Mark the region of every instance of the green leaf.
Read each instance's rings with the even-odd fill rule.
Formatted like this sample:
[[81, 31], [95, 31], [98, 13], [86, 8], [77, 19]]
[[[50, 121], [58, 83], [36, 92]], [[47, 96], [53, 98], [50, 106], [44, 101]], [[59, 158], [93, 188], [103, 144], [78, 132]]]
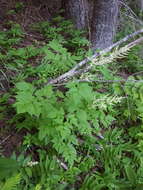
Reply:
[[20, 183], [21, 179], [21, 175], [19, 174], [17, 175], [7, 179], [3, 187], [2, 186], [2, 190], [17, 190], [17, 185]]
[[125, 170], [127, 177], [131, 184], [135, 185], [137, 181], [137, 177], [135, 172], [130, 165], [126, 165], [125, 168]]
[[84, 84], [80, 84], [79, 87], [79, 93], [81, 97], [82, 97], [87, 101], [88, 101], [92, 100], [93, 96], [92, 88], [86, 83]]
[[16, 84], [16, 88], [21, 91], [28, 91], [33, 92], [34, 90], [34, 88], [32, 84], [25, 82], [20, 82]]
[[33, 177], [32, 176], [32, 172], [31, 168], [27, 167], [24, 168], [24, 169], [29, 178]]
[[10, 174], [16, 172], [19, 168], [19, 163], [16, 161], [12, 159], [0, 157], [0, 179], [2, 179], [6, 177]]
[[46, 97], [51, 97], [53, 95], [53, 91], [51, 86], [48, 85], [46, 86], [45, 87], [41, 89], [36, 91], [35, 95], [38, 97], [43, 97], [41, 96]]
[[82, 110], [78, 110], [77, 114], [76, 114], [79, 121], [79, 125], [78, 128], [80, 133], [83, 134], [91, 134], [92, 129], [91, 128], [87, 120], [88, 119], [88, 115], [87, 115], [86, 111]]

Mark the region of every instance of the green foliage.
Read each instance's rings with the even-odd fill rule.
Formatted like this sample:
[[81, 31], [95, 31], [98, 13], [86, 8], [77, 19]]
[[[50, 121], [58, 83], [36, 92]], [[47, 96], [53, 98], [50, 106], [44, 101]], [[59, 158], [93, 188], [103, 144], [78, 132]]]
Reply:
[[[39, 161], [37, 162], [28, 161], [25, 165], [21, 170], [21, 175], [25, 183], [25, 189], [27, 189], [27, 190], [31, 188], [31, 189], [35, 187], [36, 188], [42, 188], [47, 189], [52, 186], [54, 187], [52, 188], [56, 187], [57, 183], [61, 180], [62, 180], [62, 169], [61, 172], [57, 162], [56, 161], [56, 157], [51, 157], [47, 156], [45, 151], [39, 151]], [[36, 185], [36, 183], [38, 184], [40, 185]]]
[[[133, 74], [126, 82], [101, 83], [97, 82], [90, 84], [84, 82], [79, 83], [74, 80], [62, 86], [42, 85], [50, 79], [62, 74], [67, 71], [92, 52], [89, 48], [89, 43], [85, 38], [85, 32], [76, 30], [71, 22], [63, 19], [59, 16], [54, 18], [50, 22], [46, 21], [32, 25], [32, 31], [41, 36], [40, 40], [35, 40], [31, 39], [32, 42], [22, 43], [26, 41], [26, 34], [23, 30], [20, 25], [10, 22], [5, 31], [0, 31], [0, 55], [2, 74], [6, 78], [10, 88], [8, 92], [1, 94], [0, 105], [0, 119], [9, 121], [4, 123], [7, 127], [3, 127], [1, 130], [16, 128], [18, 134], [20, 130], [23, 134], [19, 149], [13, 154], [11, 159], [3, 158], [0, 159], [1, 189], [40, 190], [78, 190], [139, 190], [143, 188], [143, 99], [143, 88], [142, 77], [132, 72], [142, 72], [141, 46], [135, 47], [129, 53], [129, 55], [116, 63], [115, 59], [123, 55], [126, 45], [121, 51], [117, 50], [107, 58], [107, 54], [97, 62], [93, 62], [93, 67], [91, 74], [87, 73], [81, 77], [93, 80], [103, 81], [122, 80], [120, 73], [123, 71], [128, 75]], [[14, 11], [17, 13], [24, 8], [24, 3], [16, 3]], [[141, 80], [138, 82], [133, 82], [130, 80]], [[15, 176], [15, 172], [21, 173]]]
[[[64, 48], [62, 44], [61, 44], [56, 40], [52, 40], [47, 45], [43, 47], [43, 52], [45, 56], [44, 57], [42, 60], [41, 64], [36, 68], [35, 73], [38, 73], [41, 78], [43, 77], [45, 78], [45, 82], [47, 81], [47, 77], [50, 77], [62, 74], [64, 72], [68, 71], [71, 67], [75, 65], [76, 61], [81, 59], [81, 57], [72, 55], [70, 52], [68, 52], [66, 48]], [[56, 56], [55, 54], [56, 52]]]
[[123, 58], [123, 62], [121, 59], [121, 65], [119, 65], [119, 69], [123, 70], [123, 69], [129, 73], [133, 73], [142, 71], [143, 67], [142, 65], [143, 61], [142, 56], [142, 46], [140, 45], [136, 47], [135, 47], [132, 49], [130, 51], [128, 55], [124, 60]]
[[[53, 92], [52, 86], [47, 86], [37, 90], [32, 84], [23, 82], [17, 84], [17, 90], [16, 101], [15, 105], [18, 114], [27, 113], [34, 119], [35, 117], [35, 127], [39, 130], [38, 136], [39, 140], [43, 142], [45, 141], [45, 145], [52, 143], [55, 150], [64, 157], [67, 162], [72, 166], [77, 157], [75, 146], [79, 145], [78, 144], [78, 140], [75, 133], [85, 136], [91, 135], [99, 130], [99, 122], [103, 123], [103, 126], [107, 127], [111, 124], [114, 119], [114, 117], [110, 114], [110, 110], [112, 110], [112, 105], [107, 115], [104, 111], [107, 109], [98, 110], [98, 106], [100, 106], [99, 100], [97, 106], [93, 106], [94, 99], [98, 100], [101, 96], [99, 94], [94, 92], [90, 86], [86, 84], [78, 84], [76, 85], [72, 83], [67, 85], [69, 89], [65, 95], [61, 92]], [[62, 100], [57, 100], [60, 98]]]
[[75, 30], [74, 26], [73, 26], [72, 22], [64, 20], [64, 18], [60, 16], [53, 18], [50, 22], [44, 21], [45, 22], [41, 22], [33, 26], [33, 28], [41, 32], [47, 41], [56, 40], [63, 44], [64, 44], [64, 46], [70, 50], [74, 51], [74, 53], [85, 53], [85, 52], [83, 48], [89, 45], [89, 41], [83, 35], [85, 32], [79, 30]]
[[19, 174], [16, 175], [7, 179], [3, 186], [1, 186], [1, 189], [4, 190], [18, 190], [18, 187], [17, 187], [19, 184], [21, 180], [21, 175]]
[[12, 159], [11, 159], [0, 157], [0, 179], [2, 179], [14, 173], [18, 170], [19, 167], [18, 162]]
[[[6, 29], [6, 31], [0, 31], [0, 46], [2, 47], [0, 50], [0, 59], [6, 70], [10, 71], [15, 74], [10, 76], [13, 83], [26, 79], [28, 80], [32, 78], [38, 78], [38, 82], [36, 79], [34, 83], [40, 84], [47, 81], [51, 77], [59, 75], [66, 71], [75, 65], [76, 61], [79, 61], [83, 59], [87, 53], [86, 54], [86, 49], [89, 45], [89, 43], [84, 36], [84, 32], [75, 30], [71, 22], [65, 20], [61, 17], [56, 17], [50, 22], [41, 22], [33, 26], [33, 30], [35, 30], [43, 34], [45, 39], [41, 42], [36, 41], [38, 40], [33, 40], [33, 44], [29, 45], [21, 45], [26, 37], [25, 33], [22, 30], [21, 26], [12, 22], [8, 22], [9, 29]], [[69, 30], [66, 29], [69, 28]]]
[[[62, 179], [67, 182], [64, 187], [68, 187], [68, 184], [74, 184], [78, 175], [85, 176], [85, 178], [79, 189], [114, 189], [131, 189], [142, 188], [143, 181], [142, 178], [142, 168], [141, 170], [142, 161], [141, 157], [142, 153], [141, 142], [142, 144], [142, 133], [138, 133], [142, 130], [138, 128], [136, 133], [132, 131], [134, 127], [128, 127], [129, 135], [125, 133], [124, 127], [119, 129], [109, 127], [114, 123], [118, 122], [117, 118], [119, 117], [121, 110], [122, 114], [122, 121], [128, 119], [129, 115], [124, 114], [123, 109], [126, 113], [128, 108], [126, 104], [126, 98], [117, 102], [117, 98], [110, 97], [94, 91], [92, 87], [86, 84], [82, 84], [70, 83], [66, 85], [68, 89], [65, 94], [59, 91], [54, 91], [50, 85], [37, 90], [33, 85], [23, 82], [17, 84], [16, 106], [18, 114], [26, 113], [28, 118], [33, 121], [31, 128], [37, 128], [38, 135], [35, 133], [35, 138], [30, 137], [30, 143], [42, 146], [50, 146], [50, 152], [47, 154], [55, 156], [55, 161], [62, 156], [67, 164], [69, 168], [65, 173], [62, 169], [60, 173], [56, 174], [58, 181], [48, 182], [46, 187], [53, 189], [57, 183], [62, 189]], [[127, 93], [127, 82], [123, 91], [121, 87], [113, 86], [114, 92], [123, 96], [123, 93]], [[131, 116], [128, 125], [137, 120], [140, 114], [136, 109], [132, 109], [134, 117], [137, 116], [136, 120]], [[126, 95], [133, 105], [136, 107], [136, 97], [132, 96], [130, 91]], [[115, 103], [120, 103], [120, 110], [116, 111]], [[45, 184], [45, 178], [44, 181], [34, 180], [39, 184]], [[84, 154], [88, 154], [89, 159], [84, 159]], [[27, 120], [25, 120], [21, 126], [26, 126]], [[100, 135], [102, 129], [104, 129], [104, 136]], [[90, 173], [91, 168], [96, 168], [94, 172]], [[132, 137], [131, 141], [128, 142], [128, 138]], [[137, 86], [141, 88], [141, 83]], [[34, 105], [38, 104], [34, 109]], [[140, 92], [138, 89], [136, 93]], [[26, 99], [27, 94], [29, 98]]]
[[41, 190], [41, 185], [37, 184], [35, 188], [35, 190]]
[[16, 44], [19, 43], [22, 38], [23, 34], [23, 32], [20, 25], [19, 24], [9, 23], [10, 27], [10, 29], [5, 31], [0, 31], [0, 45], [5, 48], [10, 48], [8, 47]]

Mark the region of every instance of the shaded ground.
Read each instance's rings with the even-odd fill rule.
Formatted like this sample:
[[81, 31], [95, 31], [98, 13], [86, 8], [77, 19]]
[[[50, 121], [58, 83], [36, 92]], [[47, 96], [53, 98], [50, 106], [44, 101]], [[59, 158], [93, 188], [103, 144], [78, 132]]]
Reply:
[[20, 133], [8, 132], [5, 133], [0, 135], [0, 142], [1, 152], [4, 156], [9, 157], [13, 152], [13, 151], [17, 153], [18, 153], [17, 150], [18, 146], [19, 148], [20, 146], [21, 145], [24, 134]]
[[[43, 41], [43, 39], [40, 35], [33, 31], [29, 30], [29, 26], [33, 24], [44, 20], [48, 20], [51, 18], [52, 14], [56, 12], [57, 11], [56, 7], [52, 7], [53, 5], [52, 6], [47, 4], [46, 1], [22, 0], [1, 0], [0, 3], [0, 15], [1, 13], [0, 22], [0, 31], [4, 31], [8, 29], [8, 23], [12, 21], [12, 22], [20, 24], [25, 34], [25, 38], [24, 39], [18, 46], [19, 47], [25, 47], [29, 45], [32, 45], [33, 42], [39, 41]], [[21, 145], [23, 138], [25, 134], [22, 130], [21, 132], [16, 132], [14, 126], [9, 126], [9, 124], [7, 123], [8, 120], [12, 118], [12, 113], [10, 117], [8, 113], [6, 113], [7, 117], [2, 117], [4, 110], [4, 106], [8, 106], [14, 102], [14, 100], [8, 99], [7, 104], [3, 104], [0, 100], [0, 152], [5, 156], [9, 156], [8, 157], [12, 154], [13, 151], [17, 153], [17, 148]], [[8, 91], [9, 91], [10, 85], [9, 80], [9, 76], [15, 75], [11, 71], [3, 70], [3, 65], [0, 65], [0, 98], [1, 100], [2, 95]], [[4, 119], [7, 118], [7, 121]], [[57, 7], [57, 3], [56, 1], [56, 5]]]

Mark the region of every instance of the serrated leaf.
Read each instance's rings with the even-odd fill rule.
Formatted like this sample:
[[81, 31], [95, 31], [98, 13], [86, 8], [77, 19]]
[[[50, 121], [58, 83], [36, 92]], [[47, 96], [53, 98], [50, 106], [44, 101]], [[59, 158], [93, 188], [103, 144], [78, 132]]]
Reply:
[[79, 127], [79, 132], [82, 134], [90, 134], [91, 132], [91, 128], [87, 120], [88, 117], [86, 111], [82, 110], [78, 110], [77, 115], [78, 121], [79, 119], [79, 124], [78, 129]]
[[20, 82], [16, 84], [16, 88], [21, 91], [31, 91], [29, 92], [34, 91], [34, 88], [32, 84], [25, 82]]
[[47, 97], [51, 97], [53, 95], [53, 91], [51, 86], [47, 85], [49, 86], [45, 86], [45, 87], [41, 89], [36, 91], [35, 95], [38, 97], [39, 96]]
[[79, 92], [80, 96], [84, 98], [84, 99], [88, 101], [92, 100], [93, 96], [92, 89], [89, 85], [85, 83], [86, 84], [80, 84], [79, 87]]

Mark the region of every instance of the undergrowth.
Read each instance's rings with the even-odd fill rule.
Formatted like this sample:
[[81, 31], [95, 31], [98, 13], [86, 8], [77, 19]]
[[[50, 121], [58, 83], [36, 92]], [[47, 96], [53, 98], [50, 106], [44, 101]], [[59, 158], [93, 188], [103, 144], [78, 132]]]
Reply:
[[[92, 53], [89, 49], [89, 43], [84, 36], [83, 32], [75, 30], [71, 22], [65, 20], [61, 17], [57, 17], [49, 22], [46, 21], [30, 26], [30, 30], [36, 32], [40, 35], [42, 40], [32, 40], [30, 45], [25, 45], [26, 35], [19, 24], [9, 22], [4, 30], [0, 32], [0, 41], [1, 79], [0, 84], [2, 90], [0, 104], [0, 118], [6, 125], [3, 130], [16, 129], [17, 132], [24, 131], [24, 135], [20, 145], [12, 154], [10, 159], [4, 158], [3, 153], [0, 159], [0, 188], [8, 190], [16, 189], [27, 190], [64, 190], [68, 189], [73, 190], [139, 190], [143, 189], [143, 86], [141, 73], [142, 65], [141, 55], [139, 53], [140, 46], [132, 49], [128, 55], [120, 61], [116, 61], [107, 65], [97, 65], [92, 72], [93, 79], [114, 80], [122, 80], [121, 71], [124, 71], [128, 79], [124, 82], [103, 83], [98, 82], [88, 83], [79, 83], [74, 80], [62, 86], [44, 85], [48, 80], [64, 73], [74, 66], [78, 62]], [[136, 80], [136, 82], [131, 82], [131, 80]]]

